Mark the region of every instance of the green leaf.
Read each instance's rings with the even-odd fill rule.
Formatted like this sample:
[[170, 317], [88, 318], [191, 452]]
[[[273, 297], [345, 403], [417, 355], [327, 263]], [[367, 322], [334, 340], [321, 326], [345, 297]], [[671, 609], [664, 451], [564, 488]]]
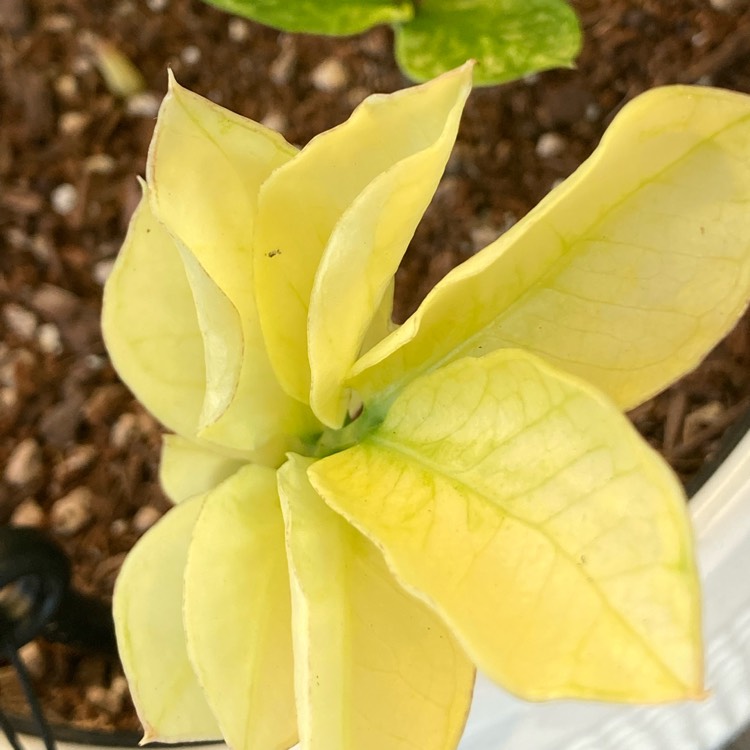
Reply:
[[287, 392], [303, 403], [311, 403], [318, 417], [330, 426], [339, 427], [347, 404], [340, 384], [358, 355], [370, 325], [388, 291], [392, 277], [439, 180], [455, 138], [460, 113], [470, 87], [470, 65], [429, 83], [389, 95], [376, 95], [364, 100], [347, 122], [314, 138], [295, 158], [274, 172], [261, 188], [255, 236], [255, 293], [268, 351], [277, 376]]
[[349, 35], [359, 33], [379, 24], [407, 21], [413, 16], [412, 0], [323, 0], [205, 0], [211, 4], [229, 12], [249, 18], [260, 23], [286, 31], [328, 35]]
[[729, 331], [747, 306], [750, 290], [750, 171], [746, 166], [750, 147], [750, 96], [707, 88], [669, 87], [649, 91], [633, 101], [616, 117], [592, 158], [507, 233], [442, 279], [408, 321], [365, 355], [354, 367], [352, 383], [365, 401], [447, 361], [466, 356], [480, 356], [503, 346], [530, 349], [564, 370], [579, 375], [609, 394], [623, 408], [630, 408], [650, 397], [696, 366], [717, 341]]
[[228, 745], [243, 750], [287, 750], [297, 739], [293, 677], [290, 591], [284, 541], [284, 526], [276, 486], [276, 473], [272, 469], [251, 465], [243, 468], [206, 495], [203, 509], [194, 530], [185, 573], [184, 596], [184, 621], [189, 656]]
[[191, 535], [204, 500], [202, 495], [173, 508], [139, 540], [125, 560], [115, 586], [113, 609], [119, 652], [134, 703], [145, 732], [144, 741], [178, 742], [221, 738], [221, 734], [188, 659], [182, 620], [183, 578]]
[[[232, 316], [227, 304], [217, 301], [222, 294], [236, 310], [242, 327], [240, 374], [235, 373], [240, 352], [235, 345], [225, 346], [225, 356], [216, 358], [217, 351], [210, 352], [215, 370], [206, 395], [207, 414], [218, 418], [211, 424], [201, 426], [199, 437], [237, 451], [266, 450], [267, 443], [281, 444], [280, 459], [291, 444], [285, 444], [283, 436], [308, 433], [316, 424], [309, 409], [289, 398], [277, 383], [266, 352], [254, 299], [252, 238], [260, 186], [275, 169], [290, 159], [297, 151], [279, 135], [182, 88], [171, 77], [169, 91], [162, 104], [149, 154], [147, 169], [150, 204], [155, 215], [178, 244], [192, 253], [201, 271], [219, 290], [211, 295], [213, 313], [220, 304], [222, 321]], [[204, 332], [216, 344], [227, 343], [226, 334], [218, 332], [222, 322], [205, 309]], [[237, 379], [233, 400], [226, 406], [228, 392], [219, 375], [224, 369]], [[205, 306], [207, 297], [197, 300]], [[221, 383], [220, 392], [213, 391]]]
[[213, 448], [197, 442], [186, 439], [177, 435], [164, 435], [159, 470], [159, 480], [164, 491], [175, 504], [199, 494], [211, 490], [246, 464], [246, 460], [225, 455]]
[[444, 624], [421, 602], [406, 593], [389, 572], [379, 551], [340, 516], [330, 510], [310, 485], [305, 472], [312, 461], [293, 454], [279, 472], [279, 490], [285, 517], [292, 588], [296, 691], [299, 715], [301, 746], [308, 750], [379, 750], [394, 746], [394, 736], [399, 747], [427, 750], [453, 750], [459, 740], [471, 701], [475, 670]]
[[396, 25], [396, 57], [401, 68], [408, 76], [417, 81], [426, 80], [472, 59], [477, 61], [474, 81], [476, 85], [492, 85], [519, 78], [530, 73], [558, 67], [570, 67], [581, 46], [581, 33], [575, 13], [564, 0], [419, 0], [414, 20]]
[[102, 329], [108, 353], [120, 376], [145, 407], [170, 430], [187, 435], [196, 434], [206, 388], [203, 343], [191, 290], [180, 255], [170, 236], [153, 215], [147, 198], [143, 198], [134, 213], [124, 242], [104, 289]]
[[384, 421], [362, 444], [313, 464], [307, 471], [312, 484], [327, 502], [379, 546], [397, 579], [441, 613], [479, 669], [514, 693], [528, 699], [573, 697], [645, 702], [701, 697], [702, 678], [700, 599], [684, 495], [679, 482], [611, 402], [584, 383], [521, 351], [502, 350], [478, 359], [465, 358], [412, 382], [393, 404]]

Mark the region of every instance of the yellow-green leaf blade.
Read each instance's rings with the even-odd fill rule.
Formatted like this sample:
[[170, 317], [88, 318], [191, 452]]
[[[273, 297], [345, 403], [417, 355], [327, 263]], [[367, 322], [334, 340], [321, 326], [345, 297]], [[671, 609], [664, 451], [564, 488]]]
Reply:
[[209, 491], [233, 474], [248, 461], [225, 455], [213, 448], [177, 435], [164, 435], [159, 470], [159, 482], [167, 495], [175, 504], [199, 494]]
[[190, 658], [227, 743], [238, 750], [285, 750], [296, 742], [296, 721], [293, 680], [290, 592], [284, 542], [284, 527], [276, 486], [276, 472], [266, 467], [246, 466], [205, 496], [204, 506], [194, 531], [185, 576], [184, 621]]
[[330, 510], [309, 483], [305, 472], [312, 460], [292, 455], [279, 472], [279, 489], [285, 516], [292, 585], [296, 683], [301, 745], [307, 750], [381, 750], [388, 747], [411, 747], [423, 750], [453, 750], [459, 740], [471, 700], [474, 669], [446, 627], [425, 605], [405, 592], [390, 574], [379, 551], [341, 517]]
[[378, 24], [407, 21], [414, 15], [411, 0], [348, 0], [343, 3], [338, 0], [291, 1], [287, 0], [205, 0], [211, 4], [223, 9], [285, 31], [329, 35], [344, 35], [357, 34]]
[[[292, 157], [296, 151], [280, 135], [191, 93], [171, 80], [169, 92], [162, 103], [149, 155], [147, 171], [151, 204], [155, 214], [168, 230], [195, 258], [201, 268], [237, 310], [242, 326], [242, 363], [233, 400], [218, 419], [200, 431], [203, 438], [236, 450], [253, 451], [282, 434], [305, 433], [314, 423], [309, 411], [289, 398], [277, 383], [266, 352], [253, 293], [252, 238], [260, 186], [274, 170]], [[222, 397], [207, 394], [207, 399], [223, 403]]]
[[[442, 171], [444, 152], [468, 86], [470, 71], [466, 66], [425, 85], [366, 99], [346, 123], [316, 137], [289, 163], [279, 169], [262, 185], [255, 239], [256, 296], [261, 320], [273, 368], [286, 391], [302, 402], [310, 401], [310, 365], [308, 361], [308, 309], [314, 322], [315, 368], [321, 368], [318, 337], [331, 338], [331, 320], [338, 319], [342, 341], [332, 359], [356, 357], [366, 330], [380, 302], [393, 272], [436, 182], [432, 173]], [[402, 163], [412, 159], [428, 183], [415, 193], [405, 182]], [[380, 235], [358, 250], [357, 244], [364, 238], [360, 224], [366, 223]], [[313, 292], [317, 272], [325, 253], [326, 278]], [[434, 147], [433, 163], [419, 166], [419, 154]], [[393, 210], [392, 201], [406, 189], [404, 207]], [[374, 251], [387, 253], [373, 269], [370, 260]], [[345, 270], [350, 261], [361, 275], [347, 275]], [[356, 304], [352, 312], [346, 306], [354, 299]], [[372, 275], [361, 279], [362, 270]], [[349, 215], [343, 227], [336, 226]]]
[[316, 273], [310, 300], [307, 335], [311, 376], [310, 405], [320, 420], [334, 429], [343, 423], [347, 405], [347, 393], [343, 381], [360, 353], [367, 331], [396, 271], [405, 250], [438, 184], [456, 137], [462, 109], [471, 88], [471, 66], [465, 66], [434, 83], [434, 98], [429, 109], [418, 122], [422, 127], [428, 113], [437, 123], [431, 141], [426, 140], [419, 150], [403, 158], [373, 180], [341, 216], [331, 234]]
[[120, 376], [147, 409], [168, 428], [184, 435], [195, 434], [205, 394], [205, 374], [203, 344], [192, 294], [179, 253], [171, 237], [153, 215], [144, 196], [135, 212], [125, 240], [104, 290], [102, 330], [109, 355]]
[[393, 404], [383, 424], [360, 445], [317, 462], [308, 470], [312, 484], [331, 506], [353, 522], [380, 547], [397, 578], [434, 605], [450, 625], [477, 666], [505, 687], [525, 698], [583, 697], [629, 701], [658, 701], [700, 696], [702, 675], [698, 587], [683, 492], [664, 462], [646, 445], [612, 403], [576, 379], [554, 370], [540, 359], [516, 350], [502, 350], [480, 359], [466, 358], [411, 383]]
[[144, 741], [174, 742], [194, 740], [218, 739], [221, 734], [188, 659], [182, 620], [183, 577], [191, 535], [203, 502], [203, 497], [196, 497], [170, 511], [143, 536], [126, 558], [116, 583], [113, 604], [113, 612], [121, 661], [127, 677], [132, 697], [145, 732]]
[[476, 85], [492, 85], [522, 77], [531, 73], [556, 67], [570, 67], [581, 46], [581, 32], [574, 12], [564, 0], [464, 0], [458, 3], [453, 0], [420, 0], [414, 20], [396, 25], [395, 51], [399, 66], [413, 80], [426, 80], [469, 59], [477, 60], [475, 79]]
[[626, 408], [636, 405], [694, 367], [744, 311], [750, 291], [750, 180], [746, 154], [750, 151], [750, 98], [741, 94], [701, 88], [669, 87], [648, 92], [630, 103], [616, 118], [594, 155], [569, 179], [504, 236], [446, 277], [407, 323], [362, 358], [355, 366], [353, 384], [366, 400], [395, 382], [463, 355], [479, 356], [500, 347], [521, 347], [536, 352], [559, 367], [591, 381]]

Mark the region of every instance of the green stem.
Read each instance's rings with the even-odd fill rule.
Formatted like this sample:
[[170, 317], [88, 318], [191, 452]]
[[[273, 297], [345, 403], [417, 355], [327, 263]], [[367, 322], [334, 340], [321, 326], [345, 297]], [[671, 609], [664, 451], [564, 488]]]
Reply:
[[354, 421], [337, 430], [327, 430], [322, 433], [314, 445], [311, 453], [312, 457], [321, 458], [343, 451], [359, 443], [383, 421], [384, 416], [381, 410], [366, 409]]

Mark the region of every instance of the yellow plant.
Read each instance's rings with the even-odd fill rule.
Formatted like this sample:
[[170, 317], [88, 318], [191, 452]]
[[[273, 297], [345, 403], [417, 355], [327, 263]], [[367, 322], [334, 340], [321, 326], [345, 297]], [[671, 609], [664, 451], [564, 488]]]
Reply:
[[566, 696], [646, 703], [703, 696], [698, 583], [683, 492], [676, 478], [621, 414], [691, 369], [742, 314], [750, 292], [750, 98], [707, 88], [664, 87], [641, 96], [619, 113], [594, 156], [509, 232], [448, 275], [401, 328], [390, 324], [394, 273], [445, 167], [471, 83], [469, 65], [416, 88], [367, 99], [347, 121], [297, 151], [278, 135], [171, 83], [160, 112], [139, 207], [105, 292], [103, 328], [111, 358], [126, 383], [173, 434], [165, 437], [160, 478], [176, 506], [134, 547], [117, 582], [114, 609], [121, 656], [148, 741], [223, 738], [236, 750], [288, 748], [299, 739], [304, 750], [449, 750], [458, 744], [471, 698], [475, 666], [516, 695], [536, 701]]

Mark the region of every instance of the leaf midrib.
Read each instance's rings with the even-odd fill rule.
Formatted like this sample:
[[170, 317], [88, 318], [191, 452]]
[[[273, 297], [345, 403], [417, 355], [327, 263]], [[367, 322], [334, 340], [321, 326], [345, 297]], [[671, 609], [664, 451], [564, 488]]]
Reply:
[[376, 447], [396, 455], [407, 463], [411, 463], [442, 479], [484, 502], [485, 506], [499, 515], [513, 520], [531, 531], [540, 535], [550, 544], [559, 558], [565, 560], [578, 575], [584, 578], [601, 601], [603, 608], [611, 614], [671, 680], [683, 689], [688, 687], [660, 657], [629, 621], [616, 609], [597, 583], [543, 527], [513, 513], [498, 504], [493, 498], [476, 488], [471, 486], [454, 474], [428, 459], [417, 451], [404, 445], [373, 434], [366, 440]]

